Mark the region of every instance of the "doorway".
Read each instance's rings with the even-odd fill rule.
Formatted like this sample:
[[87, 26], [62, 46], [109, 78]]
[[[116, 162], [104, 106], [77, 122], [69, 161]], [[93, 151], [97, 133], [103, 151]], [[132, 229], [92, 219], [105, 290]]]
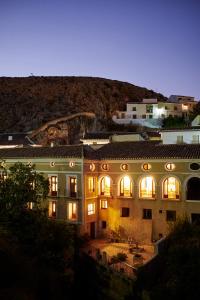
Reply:
[[95, 222], [91, 222], [90, 225], [90, 237], [91, 239], [95, 239], [96, 235], [96, 229]]

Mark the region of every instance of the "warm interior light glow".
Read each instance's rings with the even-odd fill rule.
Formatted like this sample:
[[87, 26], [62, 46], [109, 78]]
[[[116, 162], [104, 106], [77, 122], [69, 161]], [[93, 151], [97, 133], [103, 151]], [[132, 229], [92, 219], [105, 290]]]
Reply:
[[101, 202], [101, 209], [107, 209], [108, 207], [108, 205], [107, 200], [102, 199]]
[[166, 179], [165, 178], [164, 185], [163, 189], [164, 191], [164, 198], [173, 199], [179, 199], [179, 184], [175, 177], [170, 177]]
[[53, 202], [52, 205], [52, 212], [55, 213], [56, 211], [56, 202]]
[[49, 179], [50, 188], [50, 192], [52, 196], [57, 196], [58, 186], [58, 180], [57, 176], [50, 176]]
[[140, 185], [140, 197], [145, 198], [154, 198], [155, 196], [155, 183], [153, 177], [149, 176], [148, 176], [146, 177], [145, 177], [141, 180]]
[[101, 184], [100, 188], [101, 190], [101, 194], [106, 196], [110, 196], [110, 187], [111, 183], [110, 181], [110, 177], [106, 176], [101, 179]]
[[77, 220], [77, 204], [73, 202], [72, 203], [68, 203], [68, 219], [71, 220]]
[[167, 163], [165, 167], [166, 167], [167, 170], [171, 171], [175, 169], [175, 164], [171, 163]]
[[183, 111], [187, 111], [188, 109], [188, 105], [184, 104], [182, 104], [182, 109]]
[[132, 183], [129, 177], [130, 176], [125, 176], [121, 179], [120, 184], [120, 195], [123, 196], [129, 197], [132, 196]]
[[88, 204], [88, 215], [92, 215], [95, 214], [95, 203], [92, 203]]
[[95, 180], [94, 182], [94, 177], [88, 177], [88, 191], [90, 192], [94, 192], [94, 184]]

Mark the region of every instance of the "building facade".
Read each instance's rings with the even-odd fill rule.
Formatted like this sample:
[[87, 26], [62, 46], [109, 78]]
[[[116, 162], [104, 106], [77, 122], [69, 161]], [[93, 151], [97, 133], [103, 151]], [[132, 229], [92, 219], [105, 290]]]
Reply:
[[187, 118], [189, 112], [191, 112], [197, 103], [193, 97], [183, 99], [178, 99], [177, 102], [168, 101], [166, 102], [157, 102], [157, 99], [145, 99], [141, 102], [127, 103], [126, 111], [118, 111], [113, 117], [113, 121], [119, 124], [136, 124], [153, 128], [158, 128], [162, 126], [162, 120], [170, 116], [175, 117], [183, 117]]
[[93, 238], [103, 236], [107, 236], [112, 232], [118, 232], [122, 238], [133, 238], [140, 242], [149, 242], [166, 235], [171, 225], [180, 217], [187, 215], [193, 221], [198, 220], [200, 216], [200, 146], [196, 144], [184, 145], [179, 144], [165, 145], [158, 142], [151, 142], [141, 141], [134, 142], [109, 143], [96, 150], [84, 145], [69, 146], [8, 149], [0, 150], [0, 154], [2, 165], [7, 168], [18, 161], [30, 165], [34, 164], [37, 171], [43, 173], [44, 177], [49, 178], [50, 188], [48, 199], [46, 204], [51, 218], [60, 219], [73, 223], [79, 224], [81, 232], [89, 234]]

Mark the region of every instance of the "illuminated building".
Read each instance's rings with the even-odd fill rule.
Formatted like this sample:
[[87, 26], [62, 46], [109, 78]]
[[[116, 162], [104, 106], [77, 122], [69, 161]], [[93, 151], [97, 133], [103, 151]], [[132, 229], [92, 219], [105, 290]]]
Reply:
[[[178, 218], [187, 214], [191, 221], [199, 220], [200, 216], [200, 144], [164, 144], [157, 142], [138, 141], [134, 142], [109, 143], [95, 150], [88, 146], [83, 145], [29, 148], [0, 149], [1, 164], [7, 169], [17, 161], [30, 165], [34, 164], [38, 172], [42, 172], [45, 177], [49, 179], [50, 186], [49, 195], [45, 205], [49, 210], [49, 217], [66, 220], [71, 223], [78, 224], [82, 233], [88, 233], [92, 238], [106, 236], [110, 230], [120, 230], [122, 237], [131, 237], [143, 241], [149, 242], [167, 234], [170, 225]], [[2, 172], [1, 178], [6, 178]]]

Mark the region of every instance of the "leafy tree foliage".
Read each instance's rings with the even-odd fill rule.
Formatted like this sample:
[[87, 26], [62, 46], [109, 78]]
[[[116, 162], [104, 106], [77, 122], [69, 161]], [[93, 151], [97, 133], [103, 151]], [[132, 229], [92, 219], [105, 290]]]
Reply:
[[187, 218], [185, 218], [176, 222], [169, 235], [163, 243], [163, 249], [161, 254], [159, 254], [152, 264], [146, 267], [142, 268], [138, 275], [138, 279], [134, 287], [135, 293], [137, 290], [137, 299], [161, 299], [165, 300], [178, 299], [200, 299], [200, 288], [199, 284], [200, 274], [200, 225], [196, 224], [191, 224]]
[[[48, 180], [44, 178], [42, 174], [37, 173], [34, 169], [34, 166], [30, 167], [21, 163], [17, 163], [11, 166], [7, 174], [7, 178], [3, 177], [0, 181], [0, 195], [1, 213], [8, 213], [9, 211], [18, 210], [27, 206], [31, 202], [35, 204], [35, 206], [39, 206], [41, 202], [45, 199], [48, 193], [49, 185]], [[5, 175], [5, 169], [4, 172]]]
[[185, 117], [181, 117], [175, 116], [173, 117], [171, 116], [168, 117], [163, 120], [163, 126], [161, 127], [166, 128], [182, 128], [187, 126], [188, 124], [188, 122], [183, 118]]

